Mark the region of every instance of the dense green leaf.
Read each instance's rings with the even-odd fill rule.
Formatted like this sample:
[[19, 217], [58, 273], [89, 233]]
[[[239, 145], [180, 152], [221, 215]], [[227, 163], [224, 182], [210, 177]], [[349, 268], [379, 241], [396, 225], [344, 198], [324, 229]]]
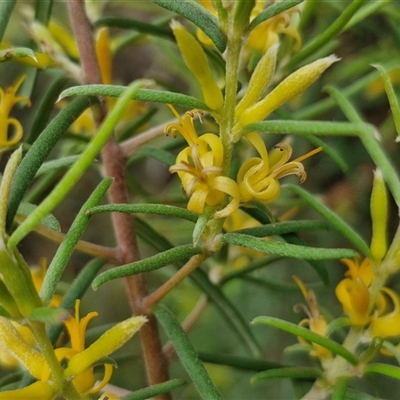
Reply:
[[49, 266], [40, 291], [40, 295], [44, 304], [48, 304], [53, 296], [66, 266], [74, 250], [77, 243], [80, 239], [89, 222], [90, 218], [86, 213], [88, 209], [98, 204], [104, 196], [113, 181], [110, 177], [102, 181], [93, 192], [80, 210], [64, 239], [58, 249]]
[[201, 397], [206, 400], [213, 400], [222, 399], [221, 395], [209, 376], [204, 366], [201, 362], [193, 346], [188, 339], [179, 322], [169, 309], [162, 305], [158, 305], [153, 310], [156, 317], [164, 329], [167, 335], [173, 344], [176, 352], [183, 365], [194, 383]]
[[316, 248], [297, 245], [254, 237], [253, 236], [236, 233], [227, 233], [221, 237], [221, 242], [225, 244], [231, 244], [253, 249], [259, 251], [286, 257], [310, 260], [323, 260], [355, 257], [358, 254], [353, 251], [354, 250], [337, 248], [336, 249], [322, 248]]
[[271, 5], [264, 10], [255, 17], [251, 22], [248, 29], [252, 30], [261, 23], [273, 17], [294, 6], [303, 2], [305, 0], [288, 0], [284, 1], [277, 2]]
[[341, 400], [347, 398], [346, 394], [348, 387], [348, 377], [339, 377], [336, 381], [333, 393], [332, 394], [332, 400]]
[[221, 53], [225, 50], [226, 44], [225, 38], [219, 28], [219, 24], [218, 19], [207, 10], [194, 0], [187, 0], [183, 1], [175, 0], [151, 0], [155, 3], [166, 9], [174, 12], [184, 17], [188, 20], [192, 22], [204, 32], [210, 38]]
[[350, 225], [349, 225], [336, 214], [328, 208], [318, 199], [303, 189], [297, 186], [293, 185], [288, 185], [287, 187], [296, 194], [306, 201], [320, 214], [328, 221], [332, 224], [333, 227], [345, 237], [363, 254], [367, 257], [371, 256], [370, 255], [370, 251], [368, 246], [364, 240], [360, 237], [358, 233], [354, 231]]
[[88, 210], [86, 214], [93, 214], [107, 212], [138, 213], [153, 214], [181, 218], [192, 222], [196, 222], [198, 218], [197, 214], [190, 211], [185, 208], [168, 205], [158, 204], [150, 204], [145, 203], [141, 204], [114, 204], [102, 205], [94, 207]]
[[283, 368], [271, 369], [258, 373], [251, 378], [251, 383], [255, 383], [263, 380], [275, 378], [303, 379], [307, 379], [308, 380], [317, 378], [321, 375], [321, 371], [315, 368], [309, 367], [287, 367]]
[[324, 336], [318, 334], [298, 325], [277, 318], [264, 316], [261, 316], [256, 318], [251, 322], [257, 324], [264, 324], [272, 326], [290, 333], [294, 335], [299, 336], [306, 340], [310, 342], [315, 343], [324, 347], [336, 354], [342, 357], [350, 363], [354, 365], [357, 364], [357, 360], [355, 356], [348, 350], [344, 347], [338, 343]]
[[60, 93], [64, 87], [70, 79], [63, 71], [57, 75], [49, 84], [43, 92], [40, 102], [36, 111], [34, 117], [31, 127], [28, 133], [26, 138], [26, 142], [30, 144], [34, 143], [40, 134], [46, 127], [48, 125], [48, 121], [51, 115], [54, 110], [54, 106]]
[[40, 167], [46, 159], [57, 142], [63, 136], [70, 126], [82, 112], [92, 104], [92, 99], [88, 97], [81, 97], [74, 100], [69, 104], [55, 117], [41, 134], [31, 147], [21, 162], [14, 177], [9, 200], [9, 207], [7, 217], [7, 226], [10, 227], [23, 196], [31, 183]]
[[[46, 216], [40, 221], [41, 224], [54, 231], [59, 232], [61, 231], [61, 227], [59, 222], [54, 215], [50, 214]], [[25, 217], [26, 217], [35, 210], [37, 206], [33, 204], [22, 202], [19, 206], [17, 212], [17, 214], [21, 215]]]
[[[164, 91], [145, 89], [139, 89], [132, 98], [133, 99], [143, 101], [178, 105], [189, 108], [195, 108], [204, 110], [208, 110], [208, 107], [199, 99], [179, 93]], [[59, 100], [71, 96], [78, 95], [99, 96], [120, 97], [127, 88], [123, 86], [111, 85], [102, 85], [88, 85], [74, 86], [67, 89], [62, 92], [59, 97]]]
[[191, 245], [181, 245], [138, 261], [113, 268], [102, 273], [95, 278], [92, 285], [93, 289], [96, 289], [103, 284], [111, 280], [159, 269], [165, 266], [181, 260], [187, 260], [191, 257], [201, 252], [201, 249], [195, 248]]

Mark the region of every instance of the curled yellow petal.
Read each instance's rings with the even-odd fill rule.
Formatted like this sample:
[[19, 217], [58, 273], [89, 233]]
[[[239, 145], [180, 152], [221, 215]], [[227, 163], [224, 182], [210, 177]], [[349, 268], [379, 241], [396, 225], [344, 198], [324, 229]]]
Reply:
[[335, 55], [331, 55], [331, 56], [320, 59], [297, 70], [290, 75], [284, 80], [262, 100], [249, 109], [244, 112], [240, 117], [237, 126], [234, 128], [236, 132], [248, 124], [263, 120], [272, 112], [288, 101], [296, 97], [307, 89], [311, 84], [315, 82], [328, 67], [339, 60]]
[[217, 110], [221, 108], [224, 101], [221, 89], [218, 86], [213, 76], [205, 53], [201, 46], [198, 42], [181, 24], [176, 21], [172, 21], [171, 26], [179, 48], [183, 58], [189, 69], [193, 74], [201, 87], [205, 103], [211, 110]]
[[378, 168], [375, 172], [371, 197], [370, 204], [372, 224], [372, 236], [370, 250], [371, 248], [371, 253], [376, 265], [379, 266], [387, 251], [387, 233], [388, 211], [388, 205], [387, 192], [381, 171]]

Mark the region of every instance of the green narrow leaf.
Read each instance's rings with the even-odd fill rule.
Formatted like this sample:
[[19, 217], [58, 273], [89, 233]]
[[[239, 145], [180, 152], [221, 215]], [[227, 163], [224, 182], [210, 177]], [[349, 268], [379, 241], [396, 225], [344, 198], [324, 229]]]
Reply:
[[394, 378], [398, 380], [400, 380], [400, 367], [392, 365], [380, 363], [372, 363], [374, 364], [369, 364], [365, 366], [364, 370], [364, 374], [367, 373], [376, 373]]
[[336, 380], [332, 396], [332, 400], [342, 400], [347, 398], [346, 393], [347, 393], [348, 383], [349, 378], [347, 377], [340, 377]]
[[121, 400], [144, 400], [152, 398], [164, 393], [167, 393], [179, 387], [183, 386], [186, 382], [182, 379], [171, 379], [171, 380], [145, 388], [135, 391], [129, 394], [122, 397]]
[[[329, 274], [327, 269], [322, 261], [318, 260], [307, 260], [310, 265], [320, 277], [324, 285], [328, 285], [329, 283]], [[305, 246], [307, 246], [307, 243], [295, 233], [288, 233], [281, 236], [287, 242], [291, 244]]]
[[197, 354], [193, 346], [190, 342], [178, 321], [169, 309], [162, 305], [158, 305], [152, 309], [157, 319], [163, 327], [167, 335], [173, 344], [176, 352], [183, 365], [194, 383], [201, 397], [206, 400], [216, 400], [223, 398], [209, 376], [204, 366], [199, 359]]
[[47, 90], [43, 90], [43, 94], [34, 117], [30, 130], [26, 138], [26, 143], [32, 144], [37, 139], [41, 132], [45, 129], [48, 124], [48, 121], [51, 115], [54, 110], [54, 105], [59, 95], [63, 88], [67, 83], [70, 80], [63, 71], [62, 73], [56, 76], [53, 81], [52, 80], [46, 89]]
[[2, 62], [9, 61], [24, 57], [29, 57], [35, 60], [36, 60], [35, 52], [32, 49], [28, 48], [24, 48], [20, 47], [22, 48], [8, 48], [4, 50], [0, 50], [0, 63]]
[[187, 0], [183, 1], [177, 0], [152, 0], [153, 2], [170, 11], [172, 11], [184, 17], [188, 20], [192, 22], [204, 32], [212, 40], [216, 47], [221, 53], [224, 52], [226, 45], [226, 41], [224, 36], [220, 30], [218, 19], [207, 10], [194, 0]]
[[[39, 222], [43, 225], [54, 231], [59, 232], [61, 232], [61, 227], [59, 222], [55, 217], [53, 214], [50, 214], [46, 216]], [[18, 208], [17, 213], [17, 214], [21, 215], [25, 217], [28, 217], [37, 207], [36, 205], [25, 202], [22, 202]]]
[[10, 227], [23, 196], [34, 178], [38, 170], [48, 156], [55, 145], [68, 129], [71, 124], [76, 120], [83, 111], [91, 105], [92, 101], [89, 97], [81, 97], [74, 100], [69, 104], [55, 117], [41, 134], [31, 147], [21, 162], [14, 177], [9, 200], [9, 207], [7, 217], [7, 227]]
[[268, 369], [276, 368], [280, 368], [285, 367], [277, 363], [258, 359], [254, 359], [245, 357], [241, 357], [224, 354], [216, 353], [208, 353], [199, 351], [198, 354], [200, 359], [204, 362], [221, 365], [224, 365], [239, 369], [250, 371], [264, 371]]
[[249, 26], [249, 30], [252, 30], [261, 23], [273, 17], [294, 6], [303, 2], [305, 0], [284, 0], [286, 1], [281, 1], [273, 4], [268, 7], [254, 18], [251, 22]]
[[253, 249], [259, 251], [286, 257], [310, 260], [325, 260], [332, 259], [351, 258], [357, 256], [357, 253], [352, 250], [339, 248], [335, 249], [323, 248], [314, 248], [305, 246], [297, 245], [259, 238], [247, 235], [236, 233], [227, 233], [221, 237], [221, 242], [225, 244], [231, 244]]
[[79, 157], [78, 155], [72, 155], [74, 156], [69, 156], [58, 159], [53, 160], [43, 163], [42, 165], [37, 172], [35, 176], [36, 177], [40, 176], [41, 175], [47, 174], [56, 170], [71, 166], [74, 162], [76, 162]]
[[368, 246], [364, 240], [353, 230], [351, 226], [344, 221], [336, 214], [325, 206], [322, 202], [303, 189], [297, 186], [291, 184], [286, 186], [289, 189], [300, 197], [305, 200], [321, 215], [329, 222], [331, 223], [333, 227], [345, 237], [366, 257], [370, 257], [370, 250]]
[[90, 216], [86, 215], [87, 209], [96, 205], [99, 203], [112, 183], [112, 178], [107, 178], [102, 181], [93, 192], [80, 210], [64, 239], [53, 258], [51, 263], [48, 268], [47, 272], [40, 291], [40, 296], [44, 304], [48, 304], [53, 296], [66, 266], [74, 250], [77, 243], [80, 239], [90, 220]]
[[5, 1], [0, 1], [0, 42], [2, 41], [5, 31], [10, 20], [11, 15], [16, 3], [16, 0], [7, 0]]
[[274, 224], [263, 225], [255, 227], [242, 229], [232, 232], [233, 233], [238, 233], [250, 235], [256, 237], [262, 237], [276, 235], [281, 235], [294, 232], [303, 231], [321, 230], [322, 229], [326, 230], [329, 229], [329, 225], [325, 222], [309, 220], [301, 220], [297, 221], [292, 221], [278, 222]]
[[321, 371], [315, 368], [309, 367], [284, 367], [286, 368], [271, 369], [258, 373], [251, 378], [251, 383], [255, 383], [263, 380], [275, 378], [303, 379], [309, 380], [318, 378], [321, 374]]
[[152, 23], [148, 23], [141, 21], [135, 20], [130, 18], [106, 16], [95, 21], [94, 26], [97, 27], [104, 26], [118, 28], [133, 30], [139, 32], [143, 34], [148, 34], [152, 36], [158, 36], [174, 40], [174, 37], [171, 30], [166, 28], [155, 25]]
[[348, 350], [344, 347], [336, 342], [328, 338], [311, 331], [303, 327], [277, 318], [264, 316], [260, 316], [255, 318], [251, 323], [258, 324], [264, 324], [272, 326], [290, 333], [294, 335], [299, 336], [308, 341], [315, 343], [324, 347], [336, 354], [342, 357], [346, 360], [353, 365], [357, 365], [357, 360], [355, 356]]
[[157, 254], [138, 261], [113, 268], [102, 273], [95, 278], [92, 284], [92, 288], [95, 290], [103, 284], [111, 280], [146, 272], [156, 270], [173, 263], [177, 261], [186, 260], [195, 255], [201, 253], [201, 249], [195, 248], [191, 245], [181, 245]]
[[[139, 89], [132, 97], [132, 99], [143, 101], [177, 105], [190, 108], [195, 108], [205, 110], [209, 110], [209, 108], [199, 99], [179, 93], [164, 91], [145, 89]], [[59, 96], [58, 101], [70, 96], [80, 96], [84, 95], [91, 96], [99, 96], [120, 97], [126, 88], [124, 86], [110, 85], [88, 85], [74, 86], [64, 90]]]
[[254, 123], [247, 125], [243, 128], [243, 132], [252, 131], [256, 131], [274, 134], [285, 134], [289, 132], [294, 135], [312, 135], [355, 136], [366, 131], [374, 132], [375, 128], [369, 124], [361, 122], [342, 122], [320, 121], [299, 121], [277, 120], [270, 120], [268, 121], [263, 121]]
[[86, 214], [93, 214], [107, 212], [137, 213], [153, 214], [181, 218], [192, 222], [196, 222], [198, 218], [197, 214], [190, 211], [185, 208], [168, 205], [158, 204], [114, 204], [102, 205], [94, 207], [88, 210]]

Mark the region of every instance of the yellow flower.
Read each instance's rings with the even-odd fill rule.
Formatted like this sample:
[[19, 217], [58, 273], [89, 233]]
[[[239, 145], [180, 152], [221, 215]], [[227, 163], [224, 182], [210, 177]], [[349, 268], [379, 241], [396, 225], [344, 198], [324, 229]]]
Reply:
[[[88, 395], [96, 393], [104, 387], [111, 378], [112, 368], [111, 364], [104, 364], [104, 375], [102, 381], [95, 386], [94, 364], [101, 359], [111, 354], [128, 341], [141, 327], [147, 320], [142, 316], [132, 317], [117, 324], [106, 332], [87, 348], [85, 348], [85, 336], [87, 327], [90, 320], [97, 316], [95, 311], [82, 318], [79, 317], [80, 300], [76, 300], [75, 318], [71, 316], [68, 320], [64, 322], [70, 337], [71, 347], [62, 347], [55, 349], [55, 354], [61, 365], [67, 364], [64, 370], [64, 376], [66, 380], [71, 381], [79, 393]], [[60, 388], [55, 384], [49, 367], [42, 354], [26, 342], [7, 318], [0, 317], [0, 346], [4, 347], [25, 366], [28, 370], [38, 381], [22, 389], [0, 392], [0, 399], [31, 399], [50, 400], [56, 396]]]
[[[247, 43], [247, 48], [251, 50], [256, 50], [263, 54], [273, 45], [280, 42], [279, 35], [282, 34], [292, 37], [296, 42], [293, 49], [294, 51], [298, 51], [301, 45], [301, 38], [297, 28], [299, 18], [300, 10], [298, 6], [295, 6], [265, 21], [257, 26], [250, 34]], [[252, 13], [252, 18], [256, 17], [261, 12], [265, 9], [266, 0], [257, 0]]]
[[359, 259], [343, 259], [342, 262], [348, 267], [348, 271], [345, 274], [346, 278], [341, 281], [337, 286], [335, 291], [338, 299], [342, 305], [344, 313], [348, 315], [351, 325], [357, 327], [363, 327], [371, 321], [370, 314], [371, 307], [370, 302], [369, 286], [374, 278], [374, 275], [369, 258], [366, 258], [360, 263]]
[[245, 135], [258, 152], [261, 157], [253, 157], [245, 161], [239, 169], [237, 177], [241, 201], [248, 202], [255, 199], [267, 204], [276, 200], [280, 194], [280, 186], [279, 179], [288, 175], [297, 175], [302, 183], [306, 178], [306, 173], [303, 166], [300, 161], [321, 150], [321, 147], [293, 161], [289, 161], [293, 150], [289, 144], [278, 144], [269, 154], [261, 136], [255, 132], [250, 132]]
[[[323, 336], [327, 335], [326, 334], [327, 328], [328, 325], [324, 316], [320, 314], [316, 298], [314, 292], [311, 290], [307, 290], [305, 286], [301, 280], [297, 277], [293, 275], [293, 278], [299, 287], [308, 305], [308, 308], [304, 306], [302, 308], [308, 316], [308, 318], [302, 320], [299, 324], [301, 326], [308, 326], [311, 331]], [[321, 358], [327, 358], [331, 357], [331, 351], [320, 345], [313, 343], [314, 350], [310, 354], [311, 356]], [[299, 338], [300, 343], [304, 343], [304, 339]]]
[[224, 202], [226, 195], [231, 196], [231, 200], [225, 207], [214, 213], [214, 218], [222, 218], [227, 216], [236, 210], [239, 205], [239, 195], [237, 184], [231, 179], [222, 175], [223, 147], [220, 139], [216, 134], [208, 133], [198, 136], [193, 124], [194, 112], [187, 112], [183, 118], [170, 106], [171, 109], [181, 124], [172, 123], [165, 126], [165, 132], [174, 135], [176, 131], [180, 132], [184, 137], [189, 145], [179, 153], [176, 160], [176, 164], [170, 167], [170, 172], [177, 172], [182, 182], [182, 185], [187, 195], [190, 199], [187, 206], [189, 210], [201, 214], [204, 210], [205, 206], [216, 206]]
[[25, 78], [23, 74], [16, 82], [14, 85], [4, 90], [0, 87], [0, 149], [6, 147], [11, 146], [17, 143], [22, 139], [23, 133], [23, 129], [21, 123], [16, 119], [9, 116], [10, 113], [14, 105], [20, 102], [24, 103], [28, 106], [32, 105], [30, 101], [26, 96], [17, 96], [16, 94], [18, 90]]

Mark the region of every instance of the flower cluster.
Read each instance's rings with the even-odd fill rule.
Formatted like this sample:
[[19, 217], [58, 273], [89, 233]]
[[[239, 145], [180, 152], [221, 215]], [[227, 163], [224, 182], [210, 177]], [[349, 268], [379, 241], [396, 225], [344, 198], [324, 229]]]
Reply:
[[[88, 322], [99, 314], [92, 312], [83, 318], [79, 317], [80, 300], [76, 300], [75, 317], [71, 317], [64, 322], [70, 338], [70, 347], [60, 347], [55, 349], [55, 355], [59, 363], [64, 366], [63, 371], [64, 379], [72, 382], [75, 388], [80, 394], [87, 395], [96, 393], [107, 384], [111, 377], [113, 366], [103, 362], [104, 368], [103, 380], [97, 384], [94, 372], [94, 364], [115, 351], [130, 339], [141, 327], [146, 321], [145, 317], [139, 316], [130, 318], [117, 324], [102, 335], [93, 343], [85, 349], [85, 338]], [[54, 398], [60, 389], [59, 384], [54, 378], [44, 355], [37, 350], [35, 346], [27, 341], [7, 318], [0, 317], [0, 343], [3, 349], [22, 364], [37, 381], [24, 388], [0, 392], [0, 399], [37, 398], [43, 400]]]

